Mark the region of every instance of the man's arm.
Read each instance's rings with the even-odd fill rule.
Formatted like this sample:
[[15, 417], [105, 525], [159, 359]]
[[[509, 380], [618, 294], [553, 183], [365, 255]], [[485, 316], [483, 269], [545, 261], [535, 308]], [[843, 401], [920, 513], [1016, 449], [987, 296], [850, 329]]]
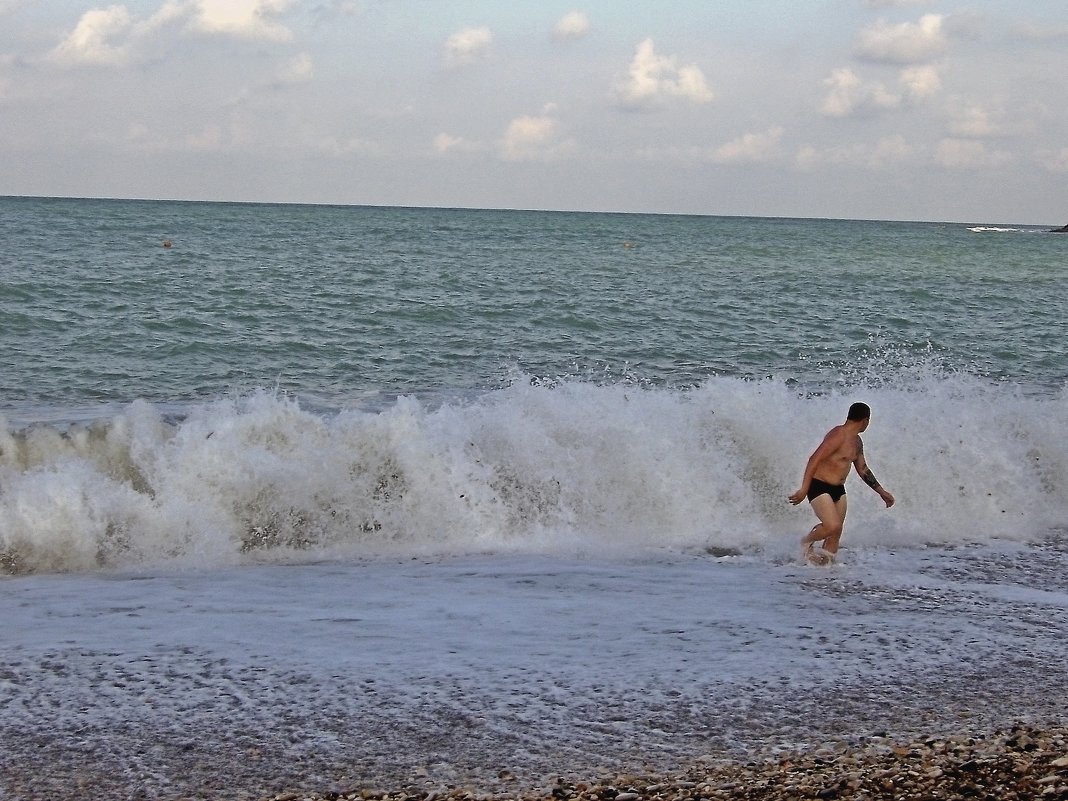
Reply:
[[894, 496], [885, 489], [881, 485], [867, 465], [864, 457], [863, 448], [863, 443], [861, 442], [858, 452], [858, 457], [854, 462], [854, 466], [858, 474], [864, 482], [880, 495], [889, 509], [895, 502]]

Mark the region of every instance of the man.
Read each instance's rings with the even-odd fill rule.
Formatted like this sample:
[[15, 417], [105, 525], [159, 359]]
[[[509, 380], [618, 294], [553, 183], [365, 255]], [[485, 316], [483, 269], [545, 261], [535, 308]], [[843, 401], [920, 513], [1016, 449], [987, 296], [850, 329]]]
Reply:
[[[830, 430], [808, 460], [800, 489], [787, 499], [795, 506], [807, 497], [819, 521], [801, 541], [805, 560], [818, 564], [832, 563], [838, 550], [847, 508], [845, 482], [852, 464], [864, 482], [879, 494], [889, 509], [895, 502], [894, 496], [882, 487], [866, 464], [860, 434], [866, 430], [870, 421], [870, 409], [867, 404], [857, 402], [850, 405], [845, 423]], [[814, 543], [822, 541], [822, 551], [814, 549]]]

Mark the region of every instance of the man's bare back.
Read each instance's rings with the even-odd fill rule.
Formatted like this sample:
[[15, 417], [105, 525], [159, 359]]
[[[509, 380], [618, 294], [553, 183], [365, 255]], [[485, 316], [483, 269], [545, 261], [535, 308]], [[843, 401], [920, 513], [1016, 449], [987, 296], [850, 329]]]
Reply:
[[844, 484], [851, 468], [863, 452], [863, 445], [859, 434], [848, 431], [845, 425], [839, 425], [829, 431], [820, 447], [828, 451], [816, 468], [813, 477], [832, 484]]

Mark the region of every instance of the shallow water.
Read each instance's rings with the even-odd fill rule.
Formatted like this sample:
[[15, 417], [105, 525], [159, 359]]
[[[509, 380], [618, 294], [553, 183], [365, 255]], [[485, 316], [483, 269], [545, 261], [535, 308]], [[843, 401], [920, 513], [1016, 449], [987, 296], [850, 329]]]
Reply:
[[617, 770], [668, 769], [699, 758], [746, 757], [893, 732], [944, 733], [1063, 716], [1068, 658], [1068, 551], [1063, 540], [1040, 545], [997, 543], [981, 547], [850, 553], [831, 570], [736, 557], [683, 556], [653, 551], [640, 560], [475, 557], [180, 572], [24, 578], [1, 585], [6, 652], [0, 661], [1, 733], [8, 748], [7, 788], [30, 775], [35, 787], [68, 788], [79, 775], [101, 791], [136, 788], [153, 799], [226, 788], [264, 795], [283, 786], [308, 788], [391, 783], [496, 785], [502, 771], [532, 785], [553, 776]]

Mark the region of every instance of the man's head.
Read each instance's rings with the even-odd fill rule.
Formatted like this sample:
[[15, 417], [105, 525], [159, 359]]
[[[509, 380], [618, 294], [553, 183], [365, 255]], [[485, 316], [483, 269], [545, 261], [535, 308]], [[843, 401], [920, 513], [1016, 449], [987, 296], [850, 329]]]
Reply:
[[846, 416], [846, 420], [852, 420], [855, 424], [864, 421], [871, 417], [871, 409], [868, 405], [858, 402], [849, 407], [849, 412]]

